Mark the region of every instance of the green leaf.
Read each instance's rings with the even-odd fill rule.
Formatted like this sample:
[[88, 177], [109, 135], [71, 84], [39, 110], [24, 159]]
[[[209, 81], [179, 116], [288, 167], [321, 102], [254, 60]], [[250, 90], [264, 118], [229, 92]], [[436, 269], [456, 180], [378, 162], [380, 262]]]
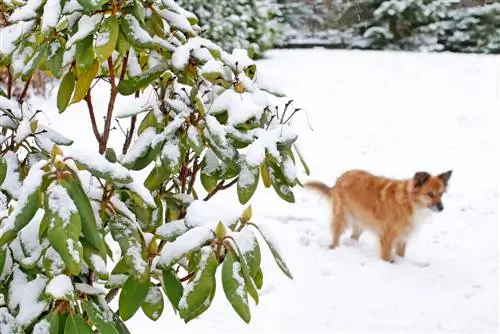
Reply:
[[253, 278], [250, 273], [250, 270], [244, 256], [242, 256], [242, 253], [237, 243], [235, 243], [236, 249], [238, 250], [239, 256], [239, 261], [241, 265], [241, 268], [246, 285], [246, 288], [249, 294], [251, 295], [257, 305], [259, 302], [259, 297]]
[[151, 128], [157, 128], [158, 130], [158, 125], [156, 117], [154, 113], [154, 111], [149, 111], [143, 119], [137, 130], [137, 135], [140, 136], [146, 129]]
[[91, 328], [88, 324], [80, 315], [76, 314], [70, 314], [67, 319], [64, 331], [64, 334], [93, 334], [93, 332]]
[[118, 242], [123, 256], [129, 267], [131, 276], [140, 281], [147, 281], [149, 277], [149, 273], [148, 266], [146, 262], [146, 253], [145, 246], [143, 243], [141, 233], [137, 227], [136, 223], [125, 217], [120, 215], [114, 215], [109, 221], [109, 226], [113, 239]]
[[137, 0], [134, 0], [133, 9], [133, 13], [140, 23], [143, 24], [145, 23], [145, 10], [141, 3]]
[[288, 202], [293, 203], [295, 202], [295, 197], [293, 193], [287, 183], [286, 179], [281, 170], [282, 169], [270, 160], [267, 165], [270, 167], [269, 174], [270, 180], [273, 187], [276, 193], [283, 199]]
[[54, 228], [49, 228], [47, 235], [49, 241], [51, 245], [59, 254], [63, 260], [68, 271], [70, 275], [78, 275], [80, 272], [80, 264], [82, 253], [82, 249], [79, 243], [70, 238], [62, 226], [58, 226]]
[[105, 334], [119, 334], [114, 325], [113, 318], [110, 319], [109, 315], [113, 313], [110, 309], [104, 310], [97, 304], [91, 301], [82, 300], [81, 302], [84, 309], [93, 324], [96, 326], [100, 333]]
[[263, 273], [260, 267], [259, 267], [254, 277], [254, 281], [257, 288], [258, 289], [260, 290], [262, 288], [263, 284]]
[[144, 183], [145, 187], [151, 191], [153, 191], [157, 189], [171, 176], [170, 172], [162, 165], [162, 166], [153, 168], [150, 173], [146, 179]]
[[70, 197], [75, 204], [79, 213], [82, 223], [82, 230], [83, 236], [88, 242], [99, 250], [101, 257], [106, 258], [106, 250], [104, 242], [99, 231], [92, 207], [89, 199], [82, 187], [79, 180], [76, 179], [72, 181], [63, 180], [61, 184], [67, 190]]
[[43, 333], [48, 334], [58, 334], [59, 330], [60, 316], [57, 312], [54, 311], [49, 313], [42, 319], [42, 321], [44, 320], [48, 322], [49, 324], [48, 332], [42, 331]]
[[199, 262], [198, 267], [194, 276], [188, 283], [186, 287], [179, 303], [179, 308], [180, 316], [184, 319], [188, 318], [200, 308], [210, 296], [215, 280], [215, 275], [218, 263], [214, 250], [211, 246], [206, 246], [201, 249], [201, 258]]
[[6, 178], [7, 174], [7, 169], [8, 167], [7, 162], [3, 156], [0, 156], [0, 185], [2, 185]]
[[85, 96], [90, 88], [92, 82], [96, 76], [99, 68], [99, 62], [95, 58], [90, 68], [84, 72], [80, 73], [80, 74], [76, 81], [75, 93], [71, 102], [76, 103], [82, 100]]
[[57, 106], [60, 114], [67, 108], [67, 107], [72, 97], [75, 85], [75, 77], [72, 71], [69, 71], [63, 78], [59, 87], [57, 97]]
[[77, 0], [80, 5], [87, 11], [90, 12], [101, 9], [103, 4], [107, 3], [107, 0]]
[[222, 273], [221, 271], [223, 289], [227, 299], [240, 317], [247, 323], [249, 323], [251, 318], [250, 309], [249, 309], [247, 292], [244, 279], [242, 275], [240, 262], [236, 261], [231, 251], [225, 257], [222, 267]]
[[107, 37], [106, 41], [99, 45], [96, 44], [95, 52], [97, 57], [101, 60], [105, 60], [109, 58], [112, 54], [117, 42], [119, 33], [119, 25], [118, 20], [116, 16], [109, 16], [104, 22], [101, 26], [102, 30], [98, 36], [103, 36]]
[[261, 175], [264, 186], [267, 188], [271, 187], [271, 182], [269, 172], [269, 168], [266, 163], [262, 163], [260, 167]]
[[[60, 40], [56, 39], [50, 46], [50, 50], [54, 49], [56, 51], [51, 51], [52, 53], [52, 57], [48, 58], [46, 63], [47, 65], [48, 70], [57, 78], [59, 78], [61, 74], [61, 69], [63, 61], [64, 52], [64, 48], [61, 44]], [[70, 94], [71, 95], [72, 91]]]
[[131, 318], [137, 311], [144, 301], [149, 290], [150, 283], [149, 280], [140, 281], [135, 279], [134, 277], [130, 276], [123, 287], [119, 297], [119, 314], [121, 318], [125, 321]]
[[75, 55], [76, 65], [76, 71], [77, 77], [81, 77], [83, 75], [94, 65], [95, 57], [94, 47], [93, 44], [94, 36], [95, 35], [91, 34], [82, 40], [76, 43], [76, 51]]
[[148, 292], [144, 301], [141, 307], [145, 315], [149, 318], [154, 321], [158, 320], [163, 312], [164, 306], [164, 300], [162, 292], [160, 288], [154, 285], [150, 285]]
[[290, 271], [285, 262], [282, 258], [277, 248], [277, 244], [275, 243], [274, 239], [271, 238], [271, 234], [267, 232], [263, 232], [263, 229], [254, 223], [249, 223], [250, 225], [254, 227], [259, 231], [269, 248], [278, 266], [283, 272], [285, 275], [291, 279], [293, 279], [293, 277]]
[[7, 254], [7, 249], [5, 248], [0, 248], [0, 276], [3, 271]]
[[168, 77], [173, 77], [173, 73], [168, 71], [168, 66], [164, 64], [159, 64], [143, 72], [138, 76], [126, 79], [120, 81], [117, 87], [119, 93], [123, 95], [130, 95], [134, 93], [138, 90], [143, 88], [149, 85], [150, 83], [164, 75]]
[[201, 306], [196, 309], [185, 317], [183, 319], [186, 324], [192, 320], [198, 317], [206, 311], [210, 306], [212, 302], [215, 295], [216, 289], [216, 284], [215, 280], [214, 280], [210, 288], [210, 293], [209, 295], [201, 305]]
[[130, 49], [130, 45], [121, 29], [119, 31], [117, 42], [115, 47], [119, 54], [122, 56]]
[[251, 198], [255, 192], [257, 188], [259, 179], [259, 175], [260, 175], [258, 166], [254, 167], [247, 165], [249, 164], [244, 164], [241, 169], [240, 173], [238, 177], [237, 188], [237, 192], [240, 204], [246, 204]]
[[116, 313], [113, 313], [114, 323], [115, 323], [115, 327], [118, 331], [119, 334], [131, 334], [125, 324]]
[[163, 270], [163, 283], [162, 285], [166, 295], [170, 301], [174, 309], [175, 313], [177, 313], [178, 307], [179, 302], [182, 296], [184, 288], [182, 284], [179, 279], [175, 273], [171, 268], [166, 268], [168, 269]]

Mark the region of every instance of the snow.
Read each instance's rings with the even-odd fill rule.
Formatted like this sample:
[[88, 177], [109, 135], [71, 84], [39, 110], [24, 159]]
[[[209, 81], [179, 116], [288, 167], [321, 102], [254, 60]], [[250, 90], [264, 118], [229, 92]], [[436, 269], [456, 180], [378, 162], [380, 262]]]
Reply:
[[104, 262], [103, 258], [96, 254], [91, 254], [90, 256], [90, 260], [93, 266], [98, 273], [107, 273], [107, 269], [105, 261]]
[[184, 15], [180, 14], [164, 9], [159, 9], [158, 7], [154, 6], [155, 11], [163, 18], [172, 26], [180, 30], [188, 32], [194, 35], [195, 34], [192, 27], [188, 20]]
[[19, 198], [20, 194], [21, 187], [20, 176], [18, 169], [19, 167], [19, 163], [16, 155], [13, 152], [9, 151], [3, 156], [7, 163], [7, 174], [4, 182], [0, 185], [0, 189], [5, 190], [15, 198]]
[[57, 25], [61, 12], [61, 2], [59, 1], [50, 1], [50, 0], [45, 3], [43, 11], [42, 22], [42, 32], [46, 32], [50, 29], [55, 27]]
[[32, 29], [35, 23], [34, 21], [25, 22], [21, 21], [6, 27], [0, 28], [0, 55], [5, 56], [9, 55], [17, 47], [16, 43], [19, 39], [24, 34]]
[[[302, 181], [312, 177], [333, 185], [336, 177], [347, 169], [362, 168], [389, 176], [409, 177], [417, 170], [424, 169], [436, 173], [455, 168], [445, 200], [445, 210], [423, 224], [418, 234], [411, 238], [407, 251], [407, 260], [388, 265], [379, 260], [377, 241], [369, 234], [363, 234], [359, 242], [350, 244], [348, 234], [341, 239], [341, 246], [334, 250], [327, 249], [330, 239], [329, 224], [331, 205], [314, 194], [295, 187], [296, 203], [290, 204], [279, 199], [272, 188], [266, 189], [260, 184], [252, 200], [253, 221], [272, 233], [295, 279], [290, 280], [281, 272], [259, 234], [255, 233], [260, 244], [264, 281], [259, 305], [251, 308], [252, 322], [245, 325], [218, 289], [210, 309], [199, 318], [187, 324], [172, 311], [163, 313], [159, 320], [152, 322], [140, 311], [127, 324], [131, 332], [163, 333], [166, 329], [178, 333], [261, 332], [489, 332], [498, 332], [498, 210], [498, 89], [500, 66], [497, 56], [322, 50], [285, 50], [269, 52], [269, 59], [258, 60], [257, 79], [261, 73], [272, 77], [302, 111], [292, 120], [293, 129], [299, 134], [298, 142], [313, 174], [307, 178], [300, 167], [296, 176]], [[55, 95], [51, 95], [46, 108], [54, 129], [75, 140], [75, 146], [81, 149], [96, 148], [85, 104], [71, 105], [66, 112], [58, 116]], [[241, 213], [235, 188], [216, 194], [210, 201], [224, 209], [232, 208]], [[97, 118], [105, 116], [108, 97], [105, 83], [99, 82], [95, 86]], [[119, 131], [112, 131], [109, 144], [120, 148], [124, 137]], [[196, 239], [203, 230], [210, 237], [210, 227], [203, 225], [188, 238]], [[117, 109], [129, 102], [119, 97], [116, 102]], [[178, 248], [167, 243], [164, 250]], [[418, 262], [429, 262], [427, 267], [418, 266]], [[112, 281], [125, 276], [112, 275]]]
[[177, 165], [181, 158], [180, 145], [179, 139], [178, 138], [174, 138], [164, 143], [161, 154], [161, 158], [163, 162], [164, 163], [168, 163], [170, 169], [174, 169], [176, 165]]
[[150, 287], [144, 301], [149, 304], [156, 304], [160, 302], [162, 298], [162, 294], [160, 289], [154, 287]]
[[24, 141], [31, 133], [30, 121], [27, 117], [20, 122], [20, 123], [16, 131], [16, 143], [20, 143]]
[[230, 88], [214, 99], [213, 103], [210, 110], [210, 114], [217, 114], [222, 111], [227, 110], [229, 116], [228, 119], [228, 125], [239, 125], [254, 117], [259, 120], [265, 107], [257, 104], [253, 100], [252, 95], [245, 93], [240, 94]]
[[65, 156], [69, 157], [78, 162], [84, 164], [90, 168], [98, 171], [102, 173], [109, 174], [113, 178], [118, 180], [122, 179], [123, 180], [132, 178], [129, 171], [124, 167], [117, 163], [113, 163], [109, 161], [102, 155], [100, 155], [97, 151], [85, 150], [87, 151], [80, 150], [76, 150], [73, 147]]
[[131, 14], [127, 14], [122, 18], [124, 19], [129, 23], [134, 34], [134, 38], [141, 42], [142, 43], [152, 43], [153, 41], [152, 37], [151, 37], [147, 31], [142, 28], [138, 20]]
[[20, 269], [16, 267], [13, 272], [13, 279], [9, 286], [9, 308], [12, 309], [19, 307], [19, 312], [16, 316], [17, 322], [23, 326], [27, 325], [37, 318], [43, 311], [48, 302], [39, 300], [39, 297], [45, 288], [47, 279], [43, 276], [39, 276], [29, 282], [27, 275], [23, 273]]
[[82, 11], [83, 9], [83, 7], [79, 4], [78, 0], [67, 0], [65, 4], [63, 10], [63, 14], [70, 14], [76, 11]]
[[[80, 262], [80, 255], [78, 250], [73, 239], [67, 239], [66, 242], [68, 250], [71, 256], [75, 262]], [[76, 242], [79, 243], [79, 241]]]
[[143, 131], [136, 139], [131, 146], [126, 154], [122, 156], [120, 160], [122, 164], [131, 164], [145, 154], [151, 145], [156, 135], [156, 131], [154, 127], [150, 127]]
[[44, 319], [39, 322], [33, 327], [33, 334], [50, 334], [50, 328], [51, 326], [49, 321], [45, 319]]
[[194, 200], [187, 209], [186, 216], [185, 215], [186, 226], [191, 227], [195, 227], [210, 224], [215, 228], [216, 224], [220, 221], [227, 226], [231, 225], [241, 216], [241, 211], [237, 208], [227, 206], [219, 203], [203, 201], [204, 200]]
[[41, 160], [31, 167], [26, 177], [23, 181], [23, 184], [20, 193], [20, 195], [13, 212], [0, 224], [0, 235], [4, 233], [13, 229], [15, 225], [14, 224], [17, 216], [21, 214], [23, 210], [30, 195], [31, 195], [38, 190], [42, 182], [42, 179], [44, 172], [41, 168], [46, 164], [46, 160]]
[[91, 285], [84, 283], [76, 283], [75, 285], [75, 289], [79, 292], [89, 295], [96, 295], [105, 294], [106, 292], [105, 290], [96, 285], [91, 286]]
[[55, 182], [50, 184], [47, 190], [48, 202], [48, 206], [49, 210], [58, 215], [62, 219], [63, 223], [63, 227], [66, 227], [69, 223], [72, 215], [78, 212], [76, 207], [73, 201], [69, 196], [65, 188]]
[[204, 47], [215, 50], [221, 51], [219, 47], [212, 42], [206, 39], [199, 37], [195, 37], [190, 39], [184, 44], [178, 47], [175, 51], [172, 56], [172, 60], [171, 61], [173, 66], [178, 69], [182, 69], [187, 66], [190, 55], [190, 53], [195, 51]]
[[153, 198], [151, 194], [143, 184], [135, 180], [131, 182], [126, 184], [123, 184], [117, 183], [118, 186], [122, 186], [126, 188], [139, 195], [139, 196], [148, 206], [153, 208], [157, 206], [156, 205]]
[[54, 298], [57, 299], [63, 299], [68, 296], [72, 295], [74, 292], [73, 284], [72, 283], [71, 278], [63, 274], [60, 274], [51, 279], [46, 288], [46, 292]]
[[157, 228], [156, 233], [159, 236], [166, 239], [174, 238], [182, 234], [189, 229], [187, 228], [184, 220], [175, 220], [164, 224]]
[[179, 259], [188, 252], [193, 249], [200, 247], [208, 240], [213, 237], [213, 227], [208, 225], [203, 225], [191, 229], [175, 239], [175, 241], [166, 243], [160, 255], [157, 265], [168, 267], [175, 261]]
[[130, 77], [135, 77], [141, 74], [142, 72], [136, 53], [134, 48], [130, 48], [129, 53], [127, 64], [127, 72]]
[[243, 276], [242, 278], [241, 269], [241, 264], [238, 262], [233, 262], [232, 275], [233, 279], [238, 283], [238, 287], [236, 291], [235, 292], [241, 299], [246, 305], [247, 303], [247, 295], [245, 289], [244, 291], [245, 282]]
[[78, 29], [76, 33], [69, 38], [66, 44], [66, 50], [73, 46], [76, 42], [83, 40], [97, 29], [99, 24], [103, 18], [102, 14], [99, 13], [91, 16], [84, 15], [79, 19], [78, 24]]
[[36, 10], [37, 12], [38, 8], [42, 5], [42, 0], [30, 0], [23, 6], [18, 8], [10, 15], [9, 20], [10, 22], [25, 21], [35, 18], [37, 15]]

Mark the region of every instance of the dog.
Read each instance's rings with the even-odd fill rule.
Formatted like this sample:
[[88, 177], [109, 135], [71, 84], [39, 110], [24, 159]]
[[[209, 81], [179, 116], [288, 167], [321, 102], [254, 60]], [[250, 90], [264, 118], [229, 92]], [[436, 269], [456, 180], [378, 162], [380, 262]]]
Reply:
[[452, 170], [436, 175], [423, 171], [416, 172], [411, 179], [394, 179], [372, 174], [363, 170], [349, 170], [338, 177], [334, 186], [331, 187], [319, 181], [309, 181], [304, 184], [305, 188], [314, 190], [328, 197], [333, 203], [332, 207], [333, 211], [331, 225], [332, 241], [330, 248], [335, 248], [339, 246], [339, 240], [349, 223], [352, 222], [352, 232], [350, 238], [358, 241], [365, 228], [379, 236], [380, 248], [380, 259], [394, 264], [393, 247], [397, 256], [404, 257], [408, 240], [420, 223], [432, 213], [444, 211], [442, 198], [447, 189]]

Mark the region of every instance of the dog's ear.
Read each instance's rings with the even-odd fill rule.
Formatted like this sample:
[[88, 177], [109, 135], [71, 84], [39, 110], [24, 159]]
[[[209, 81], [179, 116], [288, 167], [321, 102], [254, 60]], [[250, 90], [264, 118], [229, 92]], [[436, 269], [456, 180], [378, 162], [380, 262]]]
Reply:
[[452, 174], [452, 170], [450, 170], [442, 173], [437, 176], [437, 177], [442, 180], [445, 186], [445, 188], [448, 184], [449, 179], [450, 179]]
[[416, 172], [413, 178], [415, 186], [416, 187], [421, 187], [431, 176], [429, 173], [425, 172]]

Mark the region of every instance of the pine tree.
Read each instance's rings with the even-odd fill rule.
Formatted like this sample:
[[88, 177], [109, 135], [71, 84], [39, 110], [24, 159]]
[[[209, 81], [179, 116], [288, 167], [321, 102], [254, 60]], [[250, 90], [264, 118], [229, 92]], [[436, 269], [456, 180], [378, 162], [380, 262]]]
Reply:
[[488, 5], [463, 8], [458, 8], [449, 12], [448, 19], [439, 24], [441, 30], [439, 41], [443, 44], [445, 49], [449, 51], [458, 52], [491, 53], [500, 53], [500, 3], [493, 3]]
[[279, 9], [272, 0], [220, 0], [216, 1], [206, 0], [180, 0], [179, 4], [196, 15], [199, 20], [199, 27], [206, 37], [222, 46], [225, 50], [230, 52], [235, 49], [245, 48], [246, 49], [253, 49], [256, 55], [260, 56], [262, 52], [272, 47], [278, 38], [281, 30], [279, 16]]

